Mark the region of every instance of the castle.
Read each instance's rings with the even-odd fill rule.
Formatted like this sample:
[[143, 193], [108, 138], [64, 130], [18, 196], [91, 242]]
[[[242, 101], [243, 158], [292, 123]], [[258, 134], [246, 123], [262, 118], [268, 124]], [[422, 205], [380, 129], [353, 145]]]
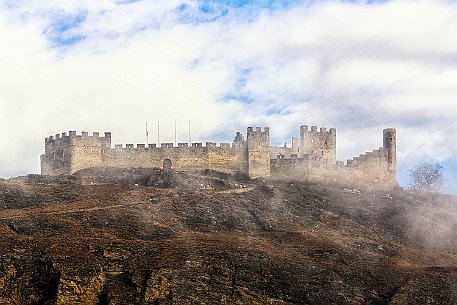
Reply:
[[155, 144], [120, 145], [111, 146], [111, 133], [106, 131], [102, 137], [96, 131], [90, 136], [87, 131], [78, 136], [75, 131], [45, 138], [45, 152], [41, 157], [41, 173], [47, 175], [72, 174], [80, 170], [93, 167], [144, 168], [157, 168], [191, 171], [201, 171], [207, 169], [233, 174], [240, 173], [255, 178], [286, 179], [290, 180], [340, 182], [354, 187], [363, 186], [379, 189], [388, 189], [397, 186], [396, 175], [396, 130], [392, 128], [383, 130], [383, 146], [347, 161], [346, 165], [341, 161], [336, 161], [336, 129], [317, 128], [317, 127], [300, 126], [300, 138], [293, 137], [291, 147], [280, 147], [270, 146], [269, 128], [247, 128], [246, 138], [238, 131], [232, 143], [222, 143], [206, 142], [205, 146], [200, 143], [178, 143], [177, 147], [170, 143], [161, 143], [160, 148]]

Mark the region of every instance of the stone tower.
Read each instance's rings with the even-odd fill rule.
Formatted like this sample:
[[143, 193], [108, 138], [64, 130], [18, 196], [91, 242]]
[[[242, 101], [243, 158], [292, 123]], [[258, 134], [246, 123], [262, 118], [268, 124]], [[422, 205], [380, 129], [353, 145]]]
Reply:
[[52, 136], [45, 139], [45, 154], [41, 155], [41, 173], [47, 175], [72, 174], [78, 170], [102, 165], [102, 156], [111, 146], [111, 132], [105, 132], [104, 137], [100, 137], [98, 132], [94, 132], [90, 137], [87, 132], [83, 132], [78, 136], [75, 131], [70, 131], [67, 136], [67, 133], [58, 134], [54, 137]]
[[322, 128], [318, 131], [316, 126], [312, 126], [310, 131], [306, 125], [305, 125], [300, 127], [300, 147], [299, 151], [300, 155], [308, 155], [312, 158], [321, 162], [335, 164], [336, 162], [336, 128], [330, 128], [328, 132], [326, 128]]
[[383, 130], [383, 148], [387, 150], [387, 170], [393, 174], [395, 175], [396, 173], [396, 129], [394, 128], [388, 128]]
[[254, 178], [264, 177], [266, 178], [270, 177], [270, 155], [269, 151], [270, 147], [269, 128], [265, 127], [263, 132], [261, 127], [256, 127], [255, 132], [252, 127], [247, 127], [247, 146], [248, 168], [248, 173], [249, 177]]

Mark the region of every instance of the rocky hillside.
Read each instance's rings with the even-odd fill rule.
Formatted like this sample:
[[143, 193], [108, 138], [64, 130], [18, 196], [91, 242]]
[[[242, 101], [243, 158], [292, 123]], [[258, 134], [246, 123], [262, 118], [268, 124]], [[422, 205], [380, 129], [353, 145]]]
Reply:
[[32, 176], [0, 181], [0, 304], [301, 304], [457, 304], [457, 199], [442, 195], [422, 195], [399, 190], [387, 195], [365, 191], [346, 190], [343, 186], [325, 186], [292, 182], [250, 181], [242, 177], [233, 177], [212, 172], [196, 175], [156, 170], [140, 170], [117, 172], [84, 171], [70, 177], [55, 177]]

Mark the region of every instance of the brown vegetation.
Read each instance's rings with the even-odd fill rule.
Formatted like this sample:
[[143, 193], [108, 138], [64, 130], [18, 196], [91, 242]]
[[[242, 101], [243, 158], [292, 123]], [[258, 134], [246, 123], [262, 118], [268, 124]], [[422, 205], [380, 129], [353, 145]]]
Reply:
[[0, 181], [0, 304], [453, 304], [457, 303], [457, 212], [455, 198], [434, 194], [428, 196], [398, 190], [388, 196], [370, 192], [350, 192], [339, 187], [290, 182], [258, 182], [213, 172], [202, 175], [137, 169], [111, 173], [81, 172], [74, 176], [50, 177], [36, 176]]

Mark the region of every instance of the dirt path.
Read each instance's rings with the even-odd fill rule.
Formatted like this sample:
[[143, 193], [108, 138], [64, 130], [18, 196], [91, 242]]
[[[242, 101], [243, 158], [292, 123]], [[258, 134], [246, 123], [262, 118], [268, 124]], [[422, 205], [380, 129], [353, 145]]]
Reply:
[[232, 189], [220, 191], [216, 191], [215, 193], [242, 193], [251, 191], [256, 187], [252, 186], [248, 186], [250, 187], [246, 187], [237, 189]]
[[7, 220], [24, 218], [33, 216], [42, 215], [60, 215], [85, 212], [101, 210], [106, 210], [131, 206], [136, 205], [145, 204], [149, 202], [136, 202], [116, 204], [103, 206], [84, 207], [76, 208], [69, 206], [67, 210], [65, 206], [59, 206], [64, 210], [55, 210], [48, 211], [38, 208], [30, 209], [12, 210], [0, 211], [0, 220]]
[[[120, 203], [108, 205], [97, 205], [97, 202], [83, 203], [68, 203], [54, 204], [51, 206], [33, 207], [31, 208], [0, 210], [0, 221], [3, 220], [19, 219], [29, 217], [40, 215], [62, 215], [66, 214], [86, 212], [102, 210], [107, 210], [149, 203], [149, 201], [141, 201], [137, 202]], [[252, 186], [243, 188], [220, 191], [212, 191], [212, 193], [242, 193], [251, 191], [256, 187]]]

